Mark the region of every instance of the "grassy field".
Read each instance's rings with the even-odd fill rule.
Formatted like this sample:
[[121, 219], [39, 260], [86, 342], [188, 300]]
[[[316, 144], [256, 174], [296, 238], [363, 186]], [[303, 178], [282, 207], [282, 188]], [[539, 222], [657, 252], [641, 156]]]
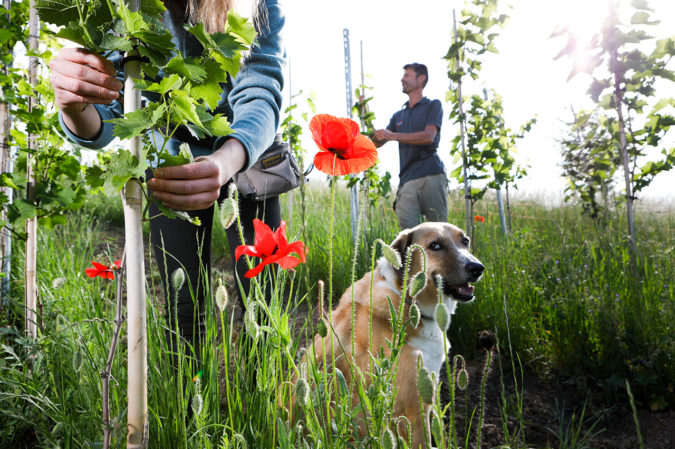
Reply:
[[[494, 203], [479, 204], [476, 212], [487, 219], [475, 224], [473, 251], [487, 268], [483, 280], [476, 285], [476, 300], [459, 308], [449, 331], [454, 353], [470, 360], [476, 356], [476, 332], [488, 329], [496, 334], [501, 363], [544, 376], [552, 370], [574, 379], [576, 387], [607, 400], [627, 404], [626, 380], [639, 406], [672, 410], [675, 373], [675, 314], [674, 269], [675, 215], [673, 209], [662, 211], [644, 208], [637, 216], [639, 266], [631, 268], [622, 215], [618, 211], [603, 223], [589, 221], [573, 206], [542, 206], [539, 202], [522, 200], [512, 205], [512, 234], [507, 238], [502, 234]], [[287, 413], [279, 404], [288, 402], [293, 390], [290, 380], [315, 323], [308, 311], [316, 306], [318, 280], [328, 281], [330, 245], [333, 253], [333, 299], [339, 298], [354, 276], [359, 277], [371, 268], [371, 246], [377, 237], [391, 243], [398, 230], [389, 204], [381, 204], [365, 212], [359, 251], [354, 259], [346, 192], [338, 192], [333, 235], [330, 239], [330, 198], [326, 189], [308, 189], [304, 223], [297, 194], [288, 237], [303, 240], [309, 249], [308, 262], [293, 277], [279, 271], [275, 291], [249, 297], [245, 319], [211, 305], [206, 309], [207, 339], [197, 365], [189, 347], [171, 355], [166, 346], [167, 327], [162, 314], [162, 298], [156, 297], [158, 277], [150, 266], [148, 305], [150, 448], [175, 448], [270, 447], [352, 447], [353, 423], [361, 411], [352, 410], [339, 374], [310, 369], [305, 373], [310, 387], [301, 422], [289, 425]], [[22, 337], [22, 252], [18, 244], [14, 252], [11, 297], [0, 318], [0, 447], [79, 448], [102, 447], [101, 372], [105, 366], [114, 329], [115, 282], [83, 276], [90, 260], [109, 262], [120, 257], [122, 243], [112, 236], [119, 236], [119, 211], [99, 202], [69, 220], [68, 225], [39, 236], [38, 280], [40, 288], [40, 338], [34, 342]], [[370, 413], [368, 435], [362, 447], [387, 447], [391, 423], [391, 371], [387, 362], [377, 358], [379, 381], [362, 394]], [[111, 393], [112, 447], [125, 447], [126, 343], [122, 339], [112, 366]], [[479, 414], [474, 417], [471, 441], [453, 425], [454, 407], [436, 399], [435, 414], [446, 418], [434, 426], [437, 447], [474, 447], [480, 435]], [[464, 224], [463, 200], [452, 197], [449, 222]], [[506, 422], [519, 418], [518, 402], [506, 397], [502, 406]], [[502, 442], [510, 448], [530, 447], [514, 432]], [[215, 258], [227, 253], [221, 229], [215, 237]]]

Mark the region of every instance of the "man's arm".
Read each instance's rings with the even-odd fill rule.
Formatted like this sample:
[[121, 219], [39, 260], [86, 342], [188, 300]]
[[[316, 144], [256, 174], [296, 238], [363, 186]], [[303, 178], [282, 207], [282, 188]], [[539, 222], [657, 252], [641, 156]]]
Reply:
[[435, 125], [427, 125], [424, 130], [410, 133], [405, 133], [393, 132], [387, 129], [376, 130], [373, 137], [373, 141], [378, 148], [388, 141], [396, 141], [407, 144], [425, 146], [433, 144], [435, 138], [438, 133], [438, 127]]

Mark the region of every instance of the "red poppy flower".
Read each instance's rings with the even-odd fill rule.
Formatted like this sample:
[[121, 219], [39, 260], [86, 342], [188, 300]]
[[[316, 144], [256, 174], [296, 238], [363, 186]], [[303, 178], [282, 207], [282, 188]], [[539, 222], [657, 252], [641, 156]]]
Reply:
[[[265, 223], [258, 219], [254, 219], [253, 223], [255, 231], [255, 245], [241, 245], [236, 248], [235, 253], [236, 261], [244, 254], [249, 256], [261, 258], [262, 262], [252, 269], [248, 270], [244, 277], [250, 278], [256, 276], [261, 272], [265, 265], [276, 263], [285, 269], [289, 269], [293, 268], [302, 262], [306, 262], [305, 255], [306, 250], [304, 243], [300, 241], [294, 242], [289, 244], [285, 235], [286, 223], [282, 221], [279, 228], [274, 232]], [[294, 252], [298, 257], [289, 255]]]
[[114, 262], [112, 266], [108, 266], [92, 261], [91, 262], [95, 268], [89, 268], [85, 269], [86, 275], [91, 278], [98, 277], [102, 277], [108, 279], [115, 279], [114, 271], [119, 270], [121, 266], [121, 260], [119, 260]]
[[360, 133], [359, 125], [352, 120], [345, 118], [339, 118], [326, 114], [320, 114], [313, 117], [309, 125], [313, 138], [320, 150], [315, 156], [314, 164], [317, 169], [329, 175], [346, 175], [363, 171], [373, 166], [377, 161], [377, 150], [372, 141]]
[[485, 220], [485, 218], [483, 216], [477, 215], [474, 218], [475, 222], [484, 222]]

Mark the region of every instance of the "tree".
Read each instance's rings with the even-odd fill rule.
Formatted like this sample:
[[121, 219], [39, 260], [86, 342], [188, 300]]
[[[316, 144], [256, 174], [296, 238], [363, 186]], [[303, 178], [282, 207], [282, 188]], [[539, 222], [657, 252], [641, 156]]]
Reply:
[[[650, 16], [651, 9], [646, 0], [632, 0], [633, 12], [628, 25], [620, 19], [619, 3], [615, 1], [610, 2], [609, 13], [599, 34], [595, 37], [587, 51], [591, 56], [592, 64], [585, 66], [576, 62], [569, 78], [586, 71], [593, 79], [588, 92], [595, 104], [613, 119], [606, 121], [623, 168], [629, 244], [632, 250], [633, 266], [636, 266], [635, 254], [636, 246], [634, 207], [637, 193], [649, 185], [658, 173], [672, 169], [675, 162], [675, 148], [663, 148], [662, 139], [675, 122], [675, 118], [670, 111], [675, 105], [675, 100], [667, 98], [656, 101], [656, 83], [661, 80], [675, 82], [675, 73], [667, 68], [675, 52], [675, 40], [671, 37], [656, 41], [650, 53], [644, 51], [653, 39], [646, 31], [647, 27], [657, 24]], [[571, 56], [580, 46], [575, 36], [565, 29], [558, 29], [553, 36], [568, 35], [568, 44], [556, 57]], [[661, 149], [661, 159], [645, 161], [652, 149]]]
[[621, 163], [620, 157], [616, 151], [610, 130], [612, 128], [611, 119], [598, 112], [583, 111], [574, 117], [574, 121], [569, 124], [570, 128], [568, 134], [559, 141], [563, 158], [562, 166], [564, 175], [568, 178], [568, 185], [565, 190], [567, 200], [578, 198], [581, 202], [583, 213], [594, 219], [600, 218], [609, 207], [609, 197], [614, 188], [613, 179], [616, 172]]

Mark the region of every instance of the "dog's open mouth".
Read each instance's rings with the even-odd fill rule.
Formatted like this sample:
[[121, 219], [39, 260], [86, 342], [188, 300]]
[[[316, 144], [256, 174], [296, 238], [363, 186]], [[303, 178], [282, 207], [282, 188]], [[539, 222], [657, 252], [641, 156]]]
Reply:
[[459, 285], [452, 285], [444, 281], [443, 284], [443, 293], [448, 296], [451, 296], [457, 300], [462, 301], [469, 301], [473, 299], [474, 287], [467, 282], [463, 284]]

